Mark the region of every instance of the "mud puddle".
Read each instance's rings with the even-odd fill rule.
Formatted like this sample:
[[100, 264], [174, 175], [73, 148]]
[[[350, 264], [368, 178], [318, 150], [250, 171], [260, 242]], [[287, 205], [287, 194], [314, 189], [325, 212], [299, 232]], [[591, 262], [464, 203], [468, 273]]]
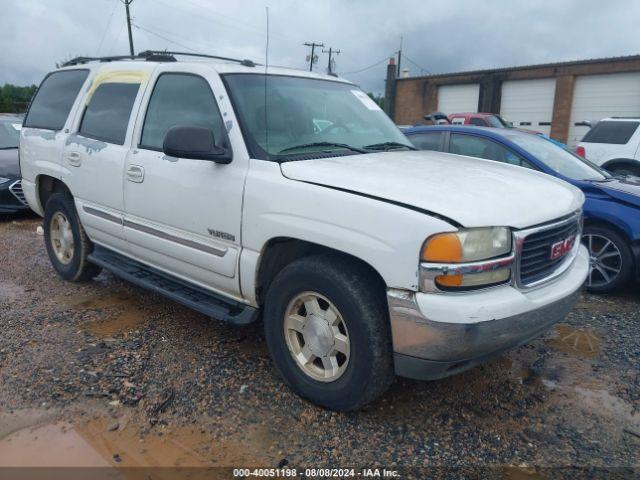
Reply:
[[594, 357], [599, 356], [601, 340], [598, 334], [591, 329], [583, 328], [576, 328], [568, 325], [560, 324], [555, 327], [556, 336], [549, 341], [549, 345], [554, 349], [571, 355], [575, 355], [585, 357]]
[[80, 324], [82, 329], [100, 338], [109, 337], [121, 333], [125, 333], [140, 328], [150, 321], [152, 311], [142, 308], [142, 300], [140, 296], [127, 293], [112, 293], [82, 298], [65, 299], [58, 302], [59, 307], [68, 310], [77, 310], [93, 318]]
[[109, 467], [116, 468], [139, 467], [203, 467], [245, 465], [258, 466], [273, 465], [274, 460], [264, 453], [270, 447], [271, 437], [258, 428], [247, 432], [243, 442], [215, 440], [213, 434], [197, 427], [174, 427], [156, 428], [143, 435], [141, 426], [123, 417], [118, 420], [106, 417], [95, 417], [89, 421], [74, 423], [63, 421], [34, 425], [20, 429], [0, 438], [0, 467]]

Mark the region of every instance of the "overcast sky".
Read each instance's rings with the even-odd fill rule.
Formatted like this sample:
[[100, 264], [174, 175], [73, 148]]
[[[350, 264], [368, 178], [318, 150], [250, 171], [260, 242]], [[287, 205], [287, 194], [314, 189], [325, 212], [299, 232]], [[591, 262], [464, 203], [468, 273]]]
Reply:
[[[342, 50], [336, 59], [337, 71], [369, 91], [383, 92], [386, 59], [397, 50], [403, 36], [403, 54], [411, 75], [530, 64], [640, 53], [640, 1], [558, 0], [554, 1], [472, 0], [445, 1], [420, 0], [134, 0], [131, 5], [135, 51], [149, 49], [187, 50], [247, 58], [263, 63], [265, 48], [265, 6], [270, 6], [270, 63], [304, 69], [308, 49], [303, 43], [312, 40]], [[35, 84], [61, 60], [80, 55], [88, 56], [127, 54], [128, 46], [124, 4], [117, 0], [0, 0], [0, 83]], [[327, 55], [320, 53], [318, 70], [326, 69]]]

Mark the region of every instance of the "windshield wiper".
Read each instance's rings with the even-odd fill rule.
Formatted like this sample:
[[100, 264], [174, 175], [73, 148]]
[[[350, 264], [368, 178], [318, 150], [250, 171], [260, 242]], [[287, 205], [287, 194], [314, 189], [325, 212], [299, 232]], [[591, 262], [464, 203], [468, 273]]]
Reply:
[[278, 152], [280, 154], [290, 151], [304, 148], [319, 147], [335, 147], [349, 150], [361, 153], [366, 153], [366, 151], [360, 148], [355, 147], [347, 144], [342, 143], [326, 142], [315, 142], [288, 147]]
[[369, 150], [389, 150], [395, 148], [406, 148], [410, 150], [418, 150], [417, 148], [400, 142], [389, 141], [365, 146], [362, 148]]

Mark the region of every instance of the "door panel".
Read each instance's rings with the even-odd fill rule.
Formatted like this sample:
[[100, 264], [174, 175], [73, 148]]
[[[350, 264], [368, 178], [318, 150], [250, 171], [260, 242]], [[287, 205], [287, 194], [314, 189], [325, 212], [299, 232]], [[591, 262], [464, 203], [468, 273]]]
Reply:
[[462, 85], [445, 85], [438, 87], [438, 111], [443, 112], [448, 115], [452, 113], [477, 112], [479, 100], [479, 84], [466, 84]]
[[500, 113], [503, 118], [512, 122], [514, 127], [536, 131], [549, 135], [553, 113], [556, 79], [545, 79], [506, 81], [502, 84]]
[[208, 288], [237, 296], [239, 292], [237, 267], [240, 250], [240, 233], [243, 184], [248, 160], [238, 153], [230, 164], [218, 164], [210, 161], [168, 157], [161, 151], [164, 135], [171, 126], [199, 126], [212, 129], [217, 145], [228, 144], [227, 134], [213, 90], [222, 87], [218, 76], [204, 66], [198, 74], [170, 71], [161, 72], [152, 80], [154, 87], [143, 102], [145, 106], [144, 120], [137, 126], [138, 147], [130, 152], [125, 168], [124, 196], [126, 212], [124, 228], [130, 251], [140, 260], [160, 269]]
[[116, 76], [106, 77], [98, 74], [91, 88], [91, 94], [78, 122], [78, 131], [67, 138], [62, 161], [65, 171], [65, 181], [73, 193], [80, 219], [89, 237], [95, 242], [122, 252], [127, 249], [123, 228], [123, 172], [126, 158], [130, 150], [130, 144], [127, 140], [128, 127], [136, 101], [140, 95], [140, 83], [130, 79], [124, 81]]

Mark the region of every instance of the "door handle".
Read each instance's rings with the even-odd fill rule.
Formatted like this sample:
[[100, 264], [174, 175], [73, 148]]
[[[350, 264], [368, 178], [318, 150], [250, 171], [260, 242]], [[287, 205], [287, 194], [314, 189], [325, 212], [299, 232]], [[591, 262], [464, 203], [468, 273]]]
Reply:
[[142, 166], [134, 165], [129, 165], [126, 172], [127, 178], [130, 181], [136, 183], [142, 183], [144, 179], [144, 169]]
[[82, 161], [80, 153], [76, 152], [70, 152], [67, 156], [67, 160], [70, 166], [78, 167], [81, 166]]

